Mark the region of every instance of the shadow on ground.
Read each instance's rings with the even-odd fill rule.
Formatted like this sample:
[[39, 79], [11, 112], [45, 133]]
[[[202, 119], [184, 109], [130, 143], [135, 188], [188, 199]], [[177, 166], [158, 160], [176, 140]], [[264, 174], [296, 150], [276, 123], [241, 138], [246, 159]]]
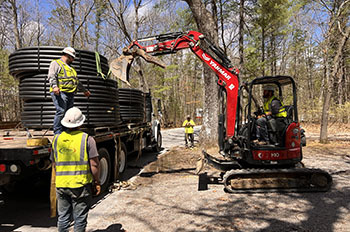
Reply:
[[109, 226], [105, 229], [94, 230], [93, 232], [124, 232], [125, 230], [123, 229], [121, 224], [113, 224]]

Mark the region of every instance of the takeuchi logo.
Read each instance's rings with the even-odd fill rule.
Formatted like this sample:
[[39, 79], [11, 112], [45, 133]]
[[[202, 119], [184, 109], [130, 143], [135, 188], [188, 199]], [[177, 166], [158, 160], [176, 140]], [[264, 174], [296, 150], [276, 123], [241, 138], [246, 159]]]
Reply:
[[62, 147], [64, 148], [59, 149], [59, 151], [61, 154], [74, 153], [76, 152], [76, 149], [75, 148], [71, 149], [73, 148]]

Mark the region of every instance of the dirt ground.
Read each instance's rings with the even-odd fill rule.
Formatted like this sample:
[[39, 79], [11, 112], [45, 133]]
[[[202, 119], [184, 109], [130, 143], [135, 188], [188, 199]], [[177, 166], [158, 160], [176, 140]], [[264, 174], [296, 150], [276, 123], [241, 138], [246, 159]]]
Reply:
[[[142, 173], [130, 181], [131, 185], [114, 192], [89, 212], [88, 231], [208, 231], [316, 231], [320, 232], [339, 231], [350, 231], [350, 142], [341, 141], [322, 145], [314, 141], [309, 141], [307, 146], [303, 150], [304, 157], [303, 162], [307, 167], [320, 168], [330, 172], [333, 178], [333, 185], [330, 191], [323, 193], [270, 193], [234, 194], [224, 193], [222, 185], [209, 185], [209, 189], [204, 191], [198, 191], [198, 177], [195, 173], [196, 164], [202, 149], [189, 150], [180, 146], [171, 148], [169, 152], [160, 155], [157, 160], [146, 166]], [[207, 166], [204, 171], [211, 175], [219, 174]], [[208, 152], [215, 152], [214, 148]]]

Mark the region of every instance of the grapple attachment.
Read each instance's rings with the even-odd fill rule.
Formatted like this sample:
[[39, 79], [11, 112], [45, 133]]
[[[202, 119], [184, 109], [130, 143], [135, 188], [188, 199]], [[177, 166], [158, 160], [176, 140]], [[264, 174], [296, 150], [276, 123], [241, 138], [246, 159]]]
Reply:
[[131, 48], [124, 48], [123, 50], [123, 54], [119, 57], [113, 60], [110, 64], [110, 68], [112, 72], [115, 76], [123, 81], [129, 85], [130, 85], [129, 80], [129, 71], [134, 59], [138, 57], [142, 57], [143, 59], [149, 63], [152, 63], [159, 66], [163, 68], [167, 67], [166, 66], [161, 60], [151, 55], [146, 53], [144, 50], [135, 46]]

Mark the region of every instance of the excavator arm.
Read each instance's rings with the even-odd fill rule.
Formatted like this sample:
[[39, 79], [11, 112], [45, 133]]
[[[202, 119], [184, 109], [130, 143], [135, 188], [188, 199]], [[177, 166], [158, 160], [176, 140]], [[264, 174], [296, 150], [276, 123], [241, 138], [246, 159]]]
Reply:
[[[164, 68], [165, 64], [155, 57], [155, 56], [175, 53], [180, 50], [185, 49], [189, 49], [216, 73], [218, 78], [218, 85], [225, 89], [226, 97], [226, 139], [233, 137], [235, 134], [235, 130], [238, 92], [239, 88], [238, 69], [234, 69], [230, 61], [221, 49], [217, 47], [212, 43], [201, 33], [194, 31], [190, 31], [185, 33], [181, 32], [164, 34], [142, 38], [135, 40], [127, 47], [123, 49], [123, 55], [120, 57], [112, 61], [110, 66], [113, 74], [124, 81], [128, 81], [128, 76], [131, 65], [135, 57], [141, 57], [148, 62], [152, 63]], [[153, 44], [144, 46], [142, 44], [150, 41], [157, 41]], [[205, 43], [209, 49], [210, 53], [209, 53], [203, 49], [203, 43]]]

